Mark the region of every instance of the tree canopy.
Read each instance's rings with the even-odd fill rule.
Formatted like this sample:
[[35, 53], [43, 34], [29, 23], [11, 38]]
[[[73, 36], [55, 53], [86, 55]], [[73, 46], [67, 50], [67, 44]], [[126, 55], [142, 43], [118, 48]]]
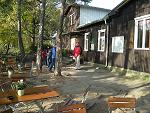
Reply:
[[[0, 45], [0, 53], [5, 53], [8, 46], [8, 45], [12, 48], [8, 51], [12, 52], [17, 53], [19, 52], [17, 38], [17, 4], [16, 0], [1, 0], [0, 3]], [[22, 3], [21, 22], [22, 20], [22, 34], [25, 51], [28, 52], [30, 51], [30, 48], [32, 44], [33, 38], [35, 38], [35, 43], [36, 45], [36, 40], [38, 36], [39, 17], [39, 1], [37, 0], [23, 0]], [[54, 6], [54, 0], [47, 0], [46, 5], [45, 17], [45, 21], [44, 36], [45, 38], [50, 40], [51, 39], [50, 37], [57, 31], [58, 25], [59, 14], [60, 12], [58, 8]]]

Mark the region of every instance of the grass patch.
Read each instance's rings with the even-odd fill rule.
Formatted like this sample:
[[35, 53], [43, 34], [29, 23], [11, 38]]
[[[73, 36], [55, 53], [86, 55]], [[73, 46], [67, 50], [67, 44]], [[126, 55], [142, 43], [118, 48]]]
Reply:
[[91, 65], [95, 67], [98, 67], [100, 69], [107, 70], [111, 72], [116, 75], [121, 76], [123, 76], [127, 78], [128, 79], [134, 80], [138, 79], [148, 82], [150, 82], [150, 74], [148, 73], [136, 71], [128, 69], [121, 68], [117, 67], [109, 66], [105, 67], [105, 65], [94, 63], [92, 63], [90, 62]]
[[109, 66], [108, 68], [111, 72], [120, 76], [124, 76], [128, 78], [133, 80], [138, 79], [140, 79], [146, 81], [150, 81], [150, 74], [148, 73], [136, 71], [132, 70], [126, 69], [115, 67], [111, 67]]

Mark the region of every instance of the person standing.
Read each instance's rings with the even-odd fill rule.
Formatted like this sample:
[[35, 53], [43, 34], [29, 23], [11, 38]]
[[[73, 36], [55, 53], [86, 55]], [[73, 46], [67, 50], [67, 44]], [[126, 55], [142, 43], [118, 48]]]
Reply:
[[49, 67], [51, 63], [52, 59], [52, 48], [48, 48], [47, 51], [47, 66]]
[[42, 65], [47, 65], [46, 58], [47, 60], [47, 54], [45, 49], [43, 50], [42, 51]]
[[79, 42], [76, 42], [76, 43], [73, 53], [73, 57], [74, 55], [76, 66], [75, 64], [75, 69], [78, 70], [80, 69], [80, 56], [82, 52], [82, 50], [79, 44]]
[[52, 57], [51, 62], [49, 66], [49, 71], [51, 71], [54, 66], [55, 69], [55, 65], [56, 55], [56, 48], [55, 45], [52, 49], [52, 52], [51, 59]]

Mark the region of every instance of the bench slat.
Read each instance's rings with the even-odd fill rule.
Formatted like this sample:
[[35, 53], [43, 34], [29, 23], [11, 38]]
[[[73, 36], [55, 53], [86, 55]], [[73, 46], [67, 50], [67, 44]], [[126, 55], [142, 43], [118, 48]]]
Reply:
[[135, 108], [135, 103], [108, 103], [109, 107], [114, 108]]
[[84, 109], [76, 109], [68, 111], [63, 111], [60, 113], [86, 113], [85, 107]]
[[[66, 111], [71, 111], [72, 109], [72, 111], [76, 109], [85, 109], [85, 105], [83, 104], [73, 104], [68, 106], [58, 109], [60, 110], [58, 110], [59, 112]], [[84, 112], [83, 111], [83, 113], [84, 113]]]
[[109, 97], [108, 102], [136, 102], [136, 99], [134, 98], [126, 98], [114, 97]]
[[135, 108], [136, 104], [136, 98], [132, 98], [126, 97], [122, 98], [124, 97], [109, 97], [108, 100], [108, 106], [111, 108]]

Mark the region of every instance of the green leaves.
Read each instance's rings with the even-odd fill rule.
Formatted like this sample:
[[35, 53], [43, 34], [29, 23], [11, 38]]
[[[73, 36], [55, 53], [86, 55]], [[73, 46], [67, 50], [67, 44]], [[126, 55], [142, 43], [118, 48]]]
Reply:
[[12, 7], [13, 0], [1, 0], [0, 3], [0, 12], [4, 14], [4, 13], [8, 13], [7, 14], [11, 12], [13, 9], [13, 5]]
[[[9, 43], [11, 45], [10, 52], [14, 52], [14, 53], [18, 52], [18, 47], [17, 24], [18, 24], [17, 17], [17, 0], [0, 0], [0, 53], [3, 52], [5, 53], [5, 46], [6, 48]], [[29, 47], [31, 46], [33, 36], [35, 39], [35, 44], [36, 44], [38, 36], [39, 20], [39, 1], [37, 0], [22, 0], [21, 12], [22, 30], [22, 36], [25, 50], [28, 51], [29, 51]], [[46, 39], [51, 39], [50, 37], [56, 32], [58, 28], [59, 20], [60, 10], [55, 6], [56, 0], [45, 0], [47, 1], [46, 3], [45, 20], [44, 37], [48, 38]]]

